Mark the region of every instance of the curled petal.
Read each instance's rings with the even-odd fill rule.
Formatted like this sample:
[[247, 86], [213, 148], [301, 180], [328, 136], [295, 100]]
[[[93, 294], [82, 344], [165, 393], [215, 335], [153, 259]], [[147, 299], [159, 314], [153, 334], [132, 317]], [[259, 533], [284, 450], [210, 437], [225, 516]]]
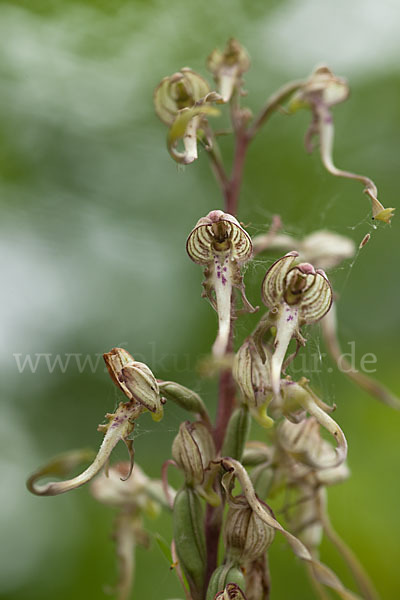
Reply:
[[163, 79], [154, 91], [154, 104], [156, 113], [161, 120], [168, 126], [172, 125], [176, 116], [181, 109], [192, 106], [198, 101], [205, 97], [210, 91], [210, 87], [204, 78], [189, 68], [183, 68], [181, 71]]
[[285, 279], [288, 272], [292, 267], [294, 262], [299, 255], [297, 251], [292, 251], [276, 261], [268, 270], [262, 283], [262, 300], [267, 307], [272, 308], [280, 301], [285, 289]]
[[[304, 289], [301, 294], [301, 321], [308, 324], [314, 323], [324, 317], [331, 307], [333, 296], [331, 285], [326, 275], [322, 269], [318, 269], [311, 275], [307, 275], [307, 281]], [[298, 265], [297, 269], [301, 270], [302, 265]]]
[[230, 257], [240, 263], [242, 263], [250, 259], [252, 254], [252, 247], [251, 238], [241, 226], [235, 217], [220, 210], [215, 210], [210, 212], [207, 216], [200, 219], [188, 237], [186, 247], [189, 257], [198, 264], [202, 265], [206, 265], [212, 262], [216, 252], [223, 252], [224, 249], [229, 250]]

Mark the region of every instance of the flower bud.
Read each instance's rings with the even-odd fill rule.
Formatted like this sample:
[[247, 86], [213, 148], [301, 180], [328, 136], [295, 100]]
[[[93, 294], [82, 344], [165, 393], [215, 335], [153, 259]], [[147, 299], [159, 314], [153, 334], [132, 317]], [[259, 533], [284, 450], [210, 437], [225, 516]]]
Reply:
[[241, 83], [241, 77], [249, 68], [250, 64], [250, 60], [246, 50], [241, 46], [237, 40], [231, 38], [228, 42], [224, 51], [222, 53], [219, 49], [215, 49], [209, 56], [207, 60], [207, 67], [213, 75], [223, 102], [229, 102], [235, 89], [239, 91]]
[[160, 381], [159, 386], [160, 392], [166, 395], [168, 399], [172, 400], [175, 403], [182, 408], [190, 412], [200, 415], [205, 421], [209, 421], [207, 410], [201, 397], [194, 391], [182, 385], [172, 381]]
[[262, 298], [265, 305], [276, 312], [274, 317], [276, 329], [276, 335], [274, 344], [275, 350], [271, 362], [271, 379], [272, 387], [275, 397], [279, 396], [281, 371], [282, 365], [287, 349], [292, 337], [296, 338], [299, 344], [305, 344], [299, 330], [302, 325], [314, 323], [319, 320], [329, 311], [332, 301], [332, 288], [323, 270], [316, 269], [309, 263], [294, 264], [298, 256], [298, 252], [292, 251], [276, 261], [267, 271], [262, 284]]
[[229, 420], [225, 436], [221, 454], [223, 456], [228, 456], [241, 461], [246, 441], [250, 432], [251, 424], [251, 419], [249, 411], [246, 406], [242, 406], [233, 412]]
[[151, 412], [154, 420], [159, 421], [163, 416], [163, 408], [159, 390], [158, 384], [151, 370], [143, 363], [134, 360], [132, 356], [126, 351], [120, 348], [115, 348], [103, 355], [108, 370], [114, 382], [129, 399], [135, 401]]
[[266, 411], [268, 403], [271, 397], [271, 387], [270, 364], [269, 360], [263, 362], [253, 340], [249, 337], [242, 345], [235, 356], [232, 373], [235, 380], [242, 393], [243, 403], [248, 406], [252, 414], [261, 425], [267, 428], [271, 426], [273, 422], [271, 418], [267, 416]]
[[184, 473], [188, 485], [196, 486], [201, 485], [204, 481], [204, 474], [211, 460], [215, 458], [215, 446], [212, 437], [210, 433], [203, 423], [199, 422], [192, 423], [185, 421], [180, 426], [178, 435], [176, 436], [172, 446], [172, 454], [173, 458]]
[[224, 591], [219, 593], [215, 596], [215, 600], [246, 600], [246, 596], [242, 590], [236, 583], [230, 583], [226, 586]]
[[252, 254], [252, 247], [251, 238], [241, 226], [235, 217], [220, 210], [210, 211], [206, 217], [200, 219], [189, 235], [186, 247], [189, 257], [196, 263], [205, 267], [204, 294], [218, 314], [219, 326], [218, 336], [213, 347], [214, 356], [220, 357], [224, 355], [228, 344], [231, 321], [231, 300], [233, 287], [237, 287], [241, 291], [244, 308], [251, 312], [256, 311], [248, 302], [245, 296], [243, 281], [239, 268], [250, 259]]
[[241, 564], [254, 561], [264, 553], [271, 544], [274, 538], [275, 533], [274, 529], [265, 524], [254, 512], [243, 495], [235, 498], [235, 504], [230, 504], [226, 518], [224, 532], [224, 537], [228, 555], [231, 560], [237, 561]]

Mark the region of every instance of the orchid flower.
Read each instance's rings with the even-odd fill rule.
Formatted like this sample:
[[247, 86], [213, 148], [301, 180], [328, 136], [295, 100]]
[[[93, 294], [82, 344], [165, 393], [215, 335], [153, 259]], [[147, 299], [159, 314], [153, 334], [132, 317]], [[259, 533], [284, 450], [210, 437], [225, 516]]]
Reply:
[[205, 267], [204, 294], [218, 314], [219, 330], [217, 338], [213, 346], [213, 352], [216, 357], [221, 357], [226, 353], [229, 339], [232, 315], [231, 305], [233, 288], [236, 287], [240, 290], [245, 310], [249, 312], [255, 311], [246, 298], [240, 268], [252, 257], [252, 245], [250, 237], [233, 216], [220, 210], [213, 210], [205, 217], [200, 219], [189, 235], [186, 246], [189, 257], [196, 263]]
[[[188, 68], [183, 68], [181, 71], [163, 79], [157, 87], [154, 93], [154, 102], [156, 114], [169, 128], [167, 139], [167, 147], [173, 159], [182, 164], [189, 164], [198, 158], [197, 147], [197, 134], [199, 129], [207, 127], [206, 116], [217, 116], [220, 112], [210, 104], [220, 100], [219, 94], [211, 91], [207, 82], [197, 73]], [[177, 150], [178, 141], [182, 139], [184, 148], [183, 152]]]
[[271, 378], [272, 390], [275, 397], [279, 397], [281, 371], [284, 358], [291, 339], [295, 337], [298, 343], [304, 345], [305, 341], [300, 332], [301, 325], [314, 323], [320, 319], [329, 311], [332, 301], [332, 290], [329, 282], [324, 272], [320, 269], [315, 270], [311, 264], [305, 263], [295, 264], [299, 253], [292, 251], [276, 261], [267, 271], [262, 284], [262, 298], [264, 303], [270, 310], [268, 317], [267, 326], [276, 326], [276, 334], [274, 344], [275, 350], [271, 360]]
[[232, 38], [228, 42], [224, 51], [222, 52], [218, 49], [213, 50], [207, 60], [207, 67], [213, 75], [223, 102], [225, 103], [229, 102], [235, 90], [240, 90], [241, 80], [242, 74], [250, 68], [250, 60], [246, 50], [241, 45], [238, 41]]
[[318, 136], [322, 163], [329, 173], [335, 176], [347, 178], [359, 181], [364, 184], [364, 191], [371, 199], [373, 219], [389, 223], [393, 215], [394, 208], [385, 208], [377, 198], [378, 192], [375, 183], [368, 177], [339, 169], [335, 165], [333, 159], [334, 128], [331, 107], [347, 99], [349, 94], [349, 87], [345, 79], [337, 76], [326, 66], [319, 66], [293, 96], [289, 105], [289, 112], [294, 113], [300, 108], [307, 108], [311, 109], [313, 117], [305, 139], [306, 149], [311, 152], [313, 148], [311, 139], [314, 135]]
[[135, 361], [126, 350], [115, 348], [108, 353], [104, 354], [106, 365], [114, 382], [128, 398], [129, 402], [121, 402], [114, 413], [107, 413], [108, 423], [99, 425], [97, 430], [104, 433], [104, 438], [99, 450], [90, 466], [78, 476], [64, 481], [50, 482], [44, 485], [37, 485], [38, 480], [49, 475], [66, 476], [69, 471], [77, 467], [79, 463], [88, 460], [87, 451], [70, 452], [55, 458], [49, 463], [35, 472], [28, 480], [27, 487], [33, 494], [45, 496], [60, 494], [77, 488], [91, 480], [107, 463], [112, 451], [120, 440], [124, 441], [128, 449], [130, 457], [130, 469], [127, 475], [128, 479], [132, 471], [134, 455], [133, 443], [130, 437], [134, 429], [136, 419], [145, 411], [150, 411], [155, 420], [160, 420], [163, 414], [162, 403], [157, 382], [153, 374], [145, 364]]

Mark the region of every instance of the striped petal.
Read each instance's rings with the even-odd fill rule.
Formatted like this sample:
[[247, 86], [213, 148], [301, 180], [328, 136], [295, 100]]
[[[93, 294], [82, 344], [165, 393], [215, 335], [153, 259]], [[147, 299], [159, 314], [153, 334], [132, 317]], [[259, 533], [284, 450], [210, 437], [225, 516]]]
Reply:
[[263, 302], [267, 307], [272, 308], [277, 304], [278, 304], [285, 290], [285, 282], [286, 276], [298, 255], [297, 251], [292, 251], [276, 261], [268, 270], [262, 283], [262, 298]]
[[309, 324], [317, 321], [324, 317], [331, 307], [333, 298], [332, 289], [330, 283], [323, 270], [320, 269], [315, 272], [314, 281], [302, 294], [301, 307], [301, 321]]
[[224, 252], [228, 252], [231, 258], [240, 263], [247, 261], [252, 256], [252, 245], [251, 238], [232, 215], [219, 210], [215, 210], [210, 212], [207, 216], [199, 220], [195, 227], [189, 235], [186, 247], [189, 257], [198, 264], [206, 265], [212, 261], [216, 253]]

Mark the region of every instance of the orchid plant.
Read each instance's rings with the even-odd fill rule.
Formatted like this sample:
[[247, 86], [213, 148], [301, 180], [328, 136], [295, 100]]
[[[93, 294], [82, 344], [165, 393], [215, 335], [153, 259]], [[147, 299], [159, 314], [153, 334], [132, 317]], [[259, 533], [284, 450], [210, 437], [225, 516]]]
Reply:
[[[247, 148], [274, 112], [292, 115], [301, 107], [311, 111], [311, 124], [306, 136], [306, 149], [312, 151], [311, 137], [317, 136], [322, 163], [330, 174], [360, 181], [372, 203], [372, 219], [389, 224], [394, 210], [381, 205], [375, 184], [367, 177], [340, 170], [333, 163], [333, 107], [348, 98], [348, 82], [332, 73], [327, 66], [318, 67], [308, 78], [288, 83], [271, 96], [256, 117], [242, 104], [244, 74], [250, 66], [248, 52], [233, 38], [222, 51], [214, 50], [206, 61], [215, 83], [214, 89], [201, 75], [186, 67], [162, 80], [154, 92], [155, 113], [167, 127], [167, 148], [173, 160], [186, 166], [197, 160], [201, 146], [222, 192], [223, 205], [200, 218], [188, 235], [186, 249], [189, 258], [204, 269], [203, 295], [217, 314], [216, 335], [205, 370], [219, 377], [216, 420], [214, 424], [199, 394], [177, 382], [159, 380], [146, 364], [136, 361], [125, 349], [115, 348], [103, 355], [111, 378], [124, 396], [114, 413], [106, 415], [107, 422], [98, 428], [105, 436], [97, 454], [82, 449], [55, 458], [28, 478], [28, 489], [36, 495], [54, 495], [70, 491], [90, 481], [93, 498], [117, 511], [114, 533], [119, 564], [119, 578], [114, 593], [121, 600], [133, 597], [135, 546], [147, 547], [153, 537], [145, 528], [144, 515], [156, 516], [163, 509], [173, 517], [173, 539], [168, 542], [153, 534], [177, 575], [185, 600], [267, 600], [272, 597], [268, 550], [277, 536], [283, 536], [292, 552], [304, 563], [317, 598], [328, 599], [328, 589], [344, 600], [378, 600], [378, 593], [355, 555], [335, 531], [327, 514], [327, 489], [349, 478], [346, 436], [331, 414], [335, 408], [322, 400], [304, 375], [295, 380], [290, 374], [290, 364], [307, 343], [308, 332], [318, 321], [328, 350], [337, 362], [341, 355], [334, 312], [335, 293], [329, 280], [329, 270], [355, 254], [354, 242], [332, 231], [317, 231], [301, 240], [284, 233], [279, 216], [274, 217], [269, 230], [252, 238], [236, 215]], [[151, 480], [135, 462], [132, 436], [136, 421], [146, 411], [158, 422], [169, 401], [186, 410], [192, 417], [181, 424], [172, 445], [171, 456], [161, 467], [160, 480]], [[266, 270], [258, 298], [267, 309], [238, 348], [234, 325], [243, 312], [257, 312], [246, 296], [244, 278], [246, 266], [254, 257], [278, 251], [282, 255], [274, 262], [265, 259]], [[235, 149], [231, 173], [227, 172], [211, 122], [228, 106]], [[337, 548], [353, 575], [356, 592], [345, 586], [334, 572], [320, 560], [320, 546], [323, 535]], [[347, 374], [378, 399], [399, 410], [400, 401], [380, 383], [351, 370]], [[118, 441], [126, 443], [130, 461], [109, 465], [110, 456]], [[86, 461], [93, 461], [82, 473], [68, 480], [40, 482], [43, 478], [63, 477]], [[168, 468], [173, 466], [183, 475], [181, 489], [175, 489], [168, 483]], [[253, 419], [263, 426], [262, 440], [249, 439]], [[270, 505], [282, 498], [286, 498], [276, 517]], [[332, 435], [333, 444], [322, 436], [323, 429]], [[293, 339], [296, 347], [289, 353]]]

